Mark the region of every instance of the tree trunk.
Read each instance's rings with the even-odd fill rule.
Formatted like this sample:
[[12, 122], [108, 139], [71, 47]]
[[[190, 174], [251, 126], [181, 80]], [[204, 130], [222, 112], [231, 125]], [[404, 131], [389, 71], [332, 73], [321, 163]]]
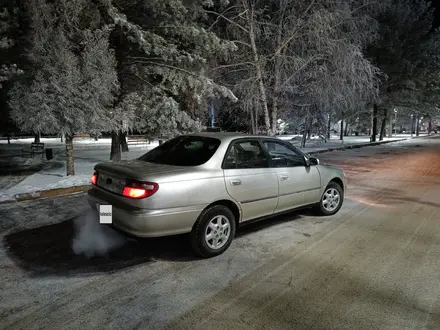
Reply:
[[410, 127], [411, 125], [410, 130], [411, 138], [413, 137], [413, 133], [415, 125], [414, 127], [414, 121], [415, 115], [413, 115], [415, 114], [411, 115], [411, 123]]
[[432, 119], [430, 116], [428, 126], [428, 135], [430, 135], [432, 130]]
[[344, 133], [344, 136], [348, 136], [349, 134], [350, 128], [350, 124], [349, 124], [346, 122]]
[[328, 116], [327, 131], [327, 139], [330, 140], [331, 138], [331, 114], [330, 112]]
[[307, 131], [305, 130], [304, 129], [301, 141], [301, 148], [305, 148], [306, 143], [307, 139]]
[[391, 138], [392, 138], [393, 134], [393, 118], [391, 114], [389, 117], [389, 128], [388, 137]]
[[112, 132], [111, 137], [111, 151], [110, 160], [114, 161], [118, 161], [121, 160], [121, 144], [119, 140], [119, 134], [116, 132]]
[[343, 110], [341, 116], [340, 131], [340, 140], [343, 141], [344, 133], [343, 135], [344, 131], [344, 113]]
[[73, 150], [73, 136], [71, 135], [66, 135], [65, 138], [66, 152], [67, 162], [66, 166], [67, 165], [66, 169], [67, 171], [67, 176], [70, 176], [75, 175], [74, 167]]
[[254, 123], [253, 109], [252, 108], [249, 110], [250, 120], [251, 125], [250, 129], [250, 133], [252, 134], [255, 134]]
[[248, 33], [251, 47], [253, 55], [253, 60], [255, 65], [260, 96], [261, 100], [261, 104], [264, 112], [265, 124], [266, 133], [270, 134], [271, 128], [270, 116], [269, 112], [267, 99], [265, 85], [264, 87], [263, 75], [260, 61], [255, 39], [254, 28], [254, 21], [253, 8], [249, 8], [246, 4], [248, 2], [244, 2], [245, 6], [247, 10], [247, 17], [249, 28]]
[[252, 107], [249, 112], [250, 112], [251, 129], [252, 134], [257, 134], [256, 131], [256, 125], [254, 115], [254, 110]]
[[418, 137], [420, 133], [420, 125], [419, 114], [417, 114], [416, 117], [416, 136]]
[[376, 142], [377, 128], [377, 121], [378, 109], [378, 105], [376, 104], [373, 105], [372, 122], [372, 129], [371, 138], [371, 142]]
[[308, 111], [307, 113], [304, 124], [304, 128], [302, 136], [301, 144], [301, 148], [305, 148], [307, 137], [307, 133], [309, 129], [309, 120], [310, 114]]
[[64, 135], [65, 134], [61, 134], [60, 139], [62, 144], [63, 142], [64, 144], [64, 138], [65, 140]]
[[271, 135], [276, 135], [277, 133], [278, 126], [277, 117], [278, 110], [277, 105], [278, 100], [276, 95], [274, 95], [273, 102], [272, 102], [271, 121]]
[[255, 105], [253, 113], [254, 113], [254, 120], [255, 134], [259, 134], [259, 122], [260, 117], [259, 110], [260, 103], [255, 98]]
[[[274, 56], [275, 56], [274, 70], [274, 85], [272, 105], [272, 114], [271, 112], [272, 120], [272, 133], [276, 135], [278, 122], [277, 123], [278, 107], [278, 101], [280, 97], [281, 76], [281, 72], [282, 56], [284, 56], [284, 47], [281, 52], [277, 52]], [[281, 16], [279, 20], [277, 35], [276, 46], [278, 48], [282, 46], [283, 38], [282, 39], [283, 34], [284, 12], [285, 12], [282, 7], [281, 12]]]
[[34, 136], [34, 143], [40, 143], [40, 133], [36, 134]]
[[127, 141], [126, 137], [126, 133], [120, 130], [118, 133], [119, 141], [121, 145], [122, 152], [128, 152], [129, 150]]
[[[312, 128], [313, 118], [311, 114], [309, 113], [307, 124], [307, 138], [308, 140], [311, 139], [312, 132]], [[316, 113], [315, 110], [316, 110], [314, 106], [312, 110]]]
[[386, 108], [384, 111], [384, 115], [382, 119], [380, 131], [379, 141], [383, 141], [386, 131], [386, 123], [388, 115], [388, 111]]

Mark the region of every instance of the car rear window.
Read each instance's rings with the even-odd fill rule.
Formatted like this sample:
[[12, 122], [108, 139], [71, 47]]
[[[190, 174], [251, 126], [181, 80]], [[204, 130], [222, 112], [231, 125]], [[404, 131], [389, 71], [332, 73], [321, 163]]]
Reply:
[[216, 151], [220, 144], [220, 140], [208, 137], [192, 136], [181, 136], [170, 140], [152, 150], [137, 159], [147, 162], [159, 164], [179, 166], [199, 166], [209, 161]]

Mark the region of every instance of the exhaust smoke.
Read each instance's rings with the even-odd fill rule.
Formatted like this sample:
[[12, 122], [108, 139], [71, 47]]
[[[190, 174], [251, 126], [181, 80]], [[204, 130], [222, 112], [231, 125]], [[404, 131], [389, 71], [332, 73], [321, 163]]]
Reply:
[[75, 254], [78, 255], [84, 254], [88, 259], [96, 256], [105, 256], [108, 252], [125, 244], [126, 240], [124, 237], [115, 231], [108, 227], [99, 223], [99, 217], [96, 211], [91, 210], [74, 220], [75, 229], [75, 233], [72, 244], [72, 249]]

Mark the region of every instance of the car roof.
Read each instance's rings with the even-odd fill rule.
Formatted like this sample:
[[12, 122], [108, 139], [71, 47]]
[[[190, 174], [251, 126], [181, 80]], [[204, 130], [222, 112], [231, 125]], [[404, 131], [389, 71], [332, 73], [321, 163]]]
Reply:
[[274, 139], [274, 137], [272, 137], [264, 135], [253, 135], [244, 133], [236, 132], [198, 132], [200, 133], [188, 134], [186, 135], [189, 136], [199, 136], [215, 138], [227, 143], [231, 142], [233, 140], [240, 138], [270, 138]]

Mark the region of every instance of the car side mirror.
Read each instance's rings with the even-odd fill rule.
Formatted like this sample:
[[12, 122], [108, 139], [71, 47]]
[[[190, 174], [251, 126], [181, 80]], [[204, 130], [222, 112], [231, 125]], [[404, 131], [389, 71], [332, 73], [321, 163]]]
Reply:
[[318, 161], [320, 160], [314, 157], [310, 157], [309, 159], [310, 165], [319, 165], [320, 162]]
[[306, 167], [310, 167], [311, 166], [311, 162], [309, 158], [307, 157], [305, 157], [305, 163]]

